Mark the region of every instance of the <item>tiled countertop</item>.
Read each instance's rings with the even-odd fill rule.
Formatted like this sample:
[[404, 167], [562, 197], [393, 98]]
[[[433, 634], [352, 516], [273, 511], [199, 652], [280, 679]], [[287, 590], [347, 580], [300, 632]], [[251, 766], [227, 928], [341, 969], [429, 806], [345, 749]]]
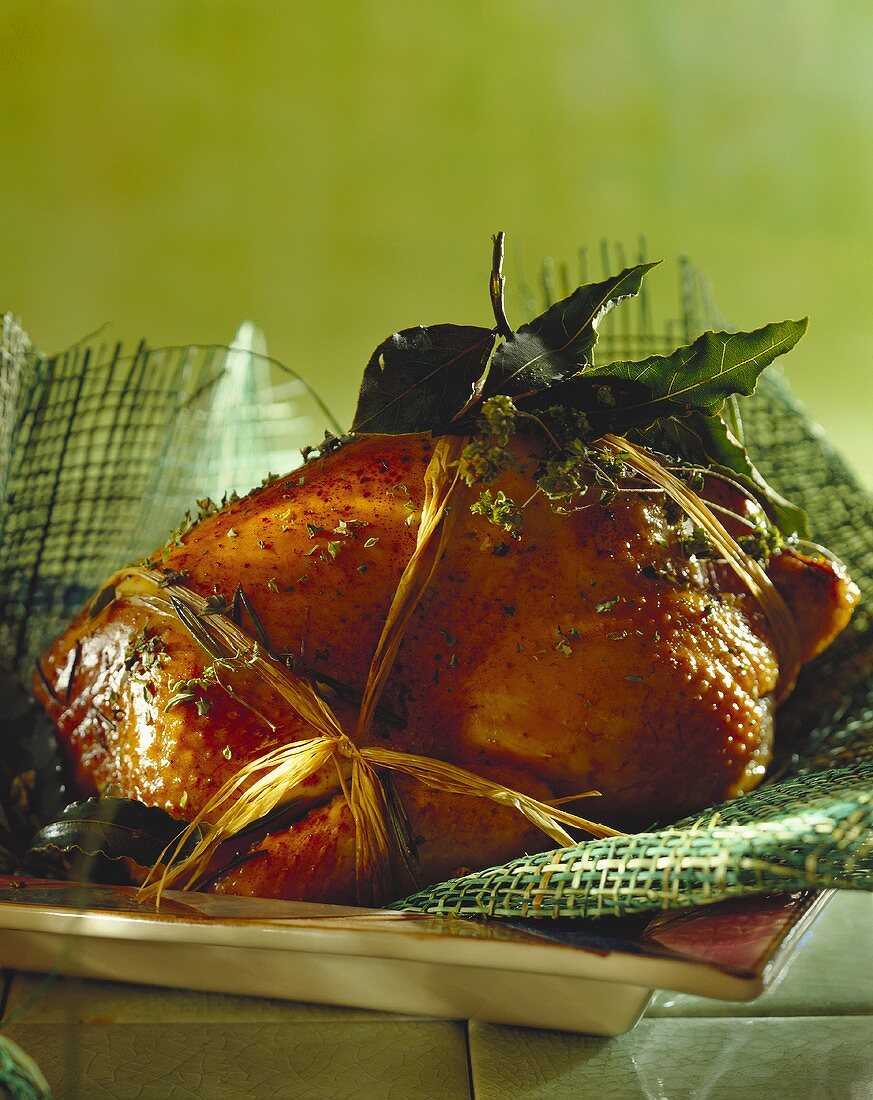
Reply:
[[782, 1100], [873, 1100], [873, 895], [842, 893], [829, 904], [772, 988], [752, 1004], [737, 1004], [659, 992], [635, 1030], [618, 1038], [606, 1039], [469, 1022], [414, 1018], [355, 1010], [23, 974], [8, 975], [2, 1031], [37, 1060], [58, 1098], [149, 1100], [280, 1098], [323, 1100], [449, 1100], [474, 1097], [478, 1100], [609, 1100], [631, 1098], [666, 1100]]

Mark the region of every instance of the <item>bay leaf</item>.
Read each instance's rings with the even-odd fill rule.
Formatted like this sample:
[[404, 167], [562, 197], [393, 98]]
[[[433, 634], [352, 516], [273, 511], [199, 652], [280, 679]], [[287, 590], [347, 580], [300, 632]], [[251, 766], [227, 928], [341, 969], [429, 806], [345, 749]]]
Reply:
[[447, 425], [458, 411], [468, 403], [485, 369], [489, 355], [497, 338], [491, 330], [479, 327], [440, 324], [432, 326], [421, 326], [396, 332], [375, 349], [364, 371], [352, 431], [359, 434], [381, 434], [392, 435], [432, 431]]
[[[187, 825], [160, 808], [147, 806], [137, 800], [113, 797], [94, 797], [83, 801], [71, 803], [51, 822], [40, 829], [31, 842], [31, 852], [42, 853], [54, 850], [65, 852], [76, 850], [88, 856], [102, 855], [114, 861], [126, 857], [143, 866], [150, 866], [158, 860], [165, 848], [177, 839]], [[198, 829], [195, 836], [186, 843], [185, 852], [190, 852], [201, 836]]]
[[638, 293], [645, 275], [657, 263], [647, 263], [630, 267], [601, 282], [580, 286], [572, 294], [548, 308], [544, 313], [521, 327], [497, 348], [485, 387], [486, 397], [500, 392], [515, 397], [530, 395], [566, 379], [591, 365], [598, 326], [604, 316], [620, 302]]
[[779, 356], [791, 349], [806, 331], [807, 319], [772, 323], [751, 332], [706, 332], [691, 344], [678, 349], [668, 356], [655, 355], [636, 362], [620, 361], [583, 370], [579, 376], [587, 381], [596, 380], [607, 386], [613, 381], [631, 381], [643, 384], [649, 397], [623, 404], [621, 411], [625, 426], [648, 423], [666, 416], [686, 413], [695, 409], [714, 415], [721, 412], [728, 398], [734, 394], [749, 396], [753, 393], [761, 372]]

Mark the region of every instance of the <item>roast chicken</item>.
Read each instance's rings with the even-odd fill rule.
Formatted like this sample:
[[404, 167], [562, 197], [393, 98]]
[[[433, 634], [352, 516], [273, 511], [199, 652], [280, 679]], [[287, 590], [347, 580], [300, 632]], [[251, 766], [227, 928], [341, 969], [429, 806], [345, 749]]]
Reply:
[[[672, 821], [751, 789], [761, 780], [770, 759], [780, 672], [772, 631], [760, 606], [723, 561], [689, 551], [686, 522], [661, 492], [620, 488], [614, 497], [559, 516], [540, 493], [527, 503], [520, 540], [465, 507], [457, 514], [444, 554], [405, 631], [366, 741], [452, 763], [545, 802], [598, 791], [570, 808], [619, 830]], [[415, 547], [432, 436], [359, 437], [206, 516], [152, 557], [150, 566], [220, 606], [241, 590], [254, 614], [241, 620], [289, 669], [317, 685], [351, 736], [373, 654], [401, 574]], [[104, 588], [45, 654], [33, 688], [55, 723], [81, 795], [112, 794], [159, 807], [189, 821], [240, 768], [273, 747], [313, 736], [305, 721], [244, 670], [234, 673], [231, 691], [208, 676], [209, 656], [178, 619]], [[279, 819], [237, 839], [238, 865], [213, 877], [205, 888], [230, 893], [343, 903], [356, 900], [355, 825], [334, 767], [324, 767], [302, 784], [293, 821]], [[418, 872], [398, 871], [396, 893], [555, 845], [519, 813], [484, 798], [440, 791], [398, 774], [393, 779], [417, 847]], [[766, 570], [793, 615], [802, 661], [819, 654], [846, 624], [859, 593], [840, 564], [787, 546], [770, 555]], [[496, 483], [515, 501], [529, 500], [537, 443], [521, 434], [513, 441], [519, 464]], [[753, 506], [723, 487], [710, 490], [742, 520]]]

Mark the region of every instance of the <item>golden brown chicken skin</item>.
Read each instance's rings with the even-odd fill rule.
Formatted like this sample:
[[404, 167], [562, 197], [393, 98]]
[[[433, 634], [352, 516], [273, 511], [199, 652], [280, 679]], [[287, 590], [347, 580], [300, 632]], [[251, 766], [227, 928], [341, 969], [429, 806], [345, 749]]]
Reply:
[[[689, 556], [678, 519], [657, 492], [627, 492], [567, 515], [557, 515], [541, 495], [527, 504], [520, 541], [464, 508], [434, 578], [407, 629], [369, 739], [374, 743], [450, 761], [544, 800], [595, 789], [602, 795], [572, 807], [585, 816], [622, 828], [667, 821], [750, 789], [759, 782], [770, 758], [778, 665], [765, 616], [724, 564]], [[398, 580], [414, 548], [432, 442], [429, 436], [360, 438], [231, 504], [200, 523], [153, 560], [202, 596], [231, 596], [242, 585], [270, 641], [300, 673], [334, 681], [343, 698], [331, 700], [347, 732]], [[312, 736], [312, 729], [245, 672], [234, 675], [233, 695], [215, 684], [168, 708], [176, 684], [202, 675], [210, 660], [178, 621], [120, 597], [103, 606], [93, 602], [46, 653], [35, 687], [69, 750], [82, 791], [110, 790], [190, 818], [243, 763], [278, 745]], [[326, 767], [305, 784], [300, 821], [239, 845], [264, 852], [212, 885], [231, 892], [339, 902], [354, 900], [354, 827], [332, 769]], [[478, 798], [440, 793], [403, 778], [397, 781], [419, 848], [422, 883], [553, 845], [518, 814]], [[794, 615], [803, 660], [820, 652], [847, 623], [858, 592], [841, 567], [787, 550], [772, 556], [767, 570]], [[529, 498], [538, 454], [533, 441], [516, 441], [521, 468], [503, 475], [498, 486], [519, 502]]]

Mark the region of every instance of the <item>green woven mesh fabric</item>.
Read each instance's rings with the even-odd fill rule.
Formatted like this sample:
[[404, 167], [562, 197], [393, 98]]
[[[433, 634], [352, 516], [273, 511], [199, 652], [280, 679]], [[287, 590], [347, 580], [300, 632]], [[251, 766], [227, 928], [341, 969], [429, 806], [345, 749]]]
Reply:
[[143, 341], [127, 354], [121, 345], [92, 340], [50, 357], [38, 354], [14, 316], [3, 315], [0, 351], [0, 659], [21, 671], [109, 574], [160, 545], [199, 499], [246, 491], [271, 472], [282, 472], [300, 461], [299, 448], [336, 423], [298, 377], [266, 359], [262, 335], [250, 324], [243, 325], [231, 347], [149, 348]]
[[393, 907], [441, 915], [511, 917], [613, 916], [655, 909], [697, 905], [744, 895], [823, 887], [873, 889], [873, 764], [867, 763], [844, 769], [830, 769], [770, 785], [754, 794], [665, 829], [591, 842], [524, 858], [417, 893]]
[[[196, 498], [249, 488], [268, 472], [288, 469], [297, 448], [333, 425], [320, 403], [290, 374], [277, 388], [258, 333], [245, 327], [234, 348], [123, 349], [93, 341], [51, 358], [37, 354], [13, 317], [6, 316], [0, 358], [0, 660], [22, 669], [101, 581], [121, 565], [160, 544]], [[845, 560], [863, 593], [862, 606], [837, 645], [805, 669], [795, 692], [779, 713], [777, 755], [767, 784], [755, 793], [657, 831], [589, 843], [521, 859], [417, 893], [397, 906], [432, 913], [522, 916], [593, 916], [693, 904], [741, 894], [827, 885], [873, 889], [873, 690], [870, 601], [873, 584], [873, 507], [828, 443], [791, 395], [780, 373], [770, 370], [754, 398], [742, 402], [747, 441], [757, 463], [778, 490], [807, 507], [814, 536]], [[698, 275], [683, 265], [678, 320], [655, 325], [646, 293], [603, 324], [600, 345], [604, 359], [634, 358], [671, 349], [696, 335], [713, 317]], [[604, 261], [604, 267], [623, 267], [623, 256]]]

